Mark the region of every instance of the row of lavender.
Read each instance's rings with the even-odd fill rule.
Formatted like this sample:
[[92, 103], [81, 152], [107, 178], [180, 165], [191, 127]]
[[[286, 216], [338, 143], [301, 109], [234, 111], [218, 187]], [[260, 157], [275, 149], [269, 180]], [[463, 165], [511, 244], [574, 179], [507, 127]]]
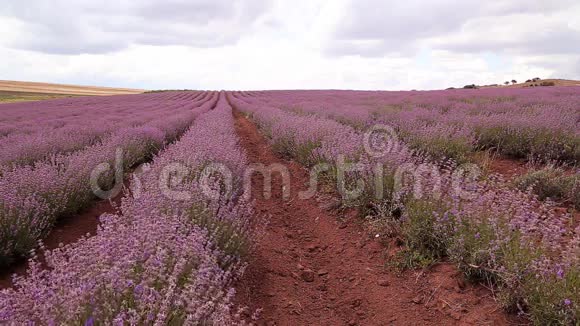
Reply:
[[[232, 282], [243, 270], [242, 254], [249, 248], [250, 229], [248, 222], [253, 210], [240, 198], [242, 172], [247, 163], [245, 155], [238, 143], [231, 109], [222, 93], [214, 110], [201, 114], [178, 142], [169, 146], [153, 159], [153, 163], [132, 185], [133, 192], [124, 196], [119, 215], [103, 215], [97, 235], [45, 253], [48, 269], [42, 269], [37, 260], [33, 260], [27, 276], [16, 280], [16, 288], [0, 291], [0, 321], [17, 324], [153, 324], [157, 325], [172, 324], [223, 325], [241, 323], [232, 303], [234, 292]], [[203, 169], [208, 163], [226, 165], [233, 174], [234, 186], [230, 192], [221, 187], [220, 181], [209, 174], [200, 180]]]
[[[93, 203], [95, 198], [94, 190], [99, 188], [107, 190], [132, 167], [147, 160], [165, 145], [180, 136], [197, 116], [211, 109], [217, 101], [218, 93], [212, 93], [209, 99], [191, 103], [183, 110], [159, 111], [157, 117], [142, 126], [119, 129], [102, 141], [79, 151], [68, 154], [55, 154], [52, 160], [38, 162], [31, 166], [22, 166], [4, 171], [0, 179], [0, 265], [10, 263], [15, 257], [28, 255], [29, 251], [37, 246], [37, 241], [45, 237], [57, 219], [74, 214]], [[105, 169], [95, 176], [94, 172], [104, 165]]]
[[404, 140], [410, 147], [423, 153], [435, 160], [452, 160], [459, 163], [472, 162], [486, 168], [492, 159], [488, 153], [498, 153], [515, 158], [527, 158], [533, 168], [527, 173], [514, 180], [514, 185], [524, 191], [531, 191], [542, 200], [548, 199], [580, 210], [580, 177], [578, 163], [580, 156], [580, 88], [574, 87], [539, 89], [494, 89], [477, 91], [391, 92], [302, 92], [298, 93], [266, 92], [256, 94], [266, 102], [292, 112], [321, 115], [350, 125], [358, 129], [366, 129], [379, 123], [394, 127], [398, 137]]
[[1, 105], [3, 116], [0, 122], [0, 137], [18, 133], [33, 133], [39, 130], [38, 125], [42, 125], [48, 128], [59, 128], [65, 126], [64, 122], [72, 123], [85, 123], [87, 119], [99, 119], [104, 115], [112, 117], [127, 110], [143, 109], [148, 106], [153, 107], [175, 103], [187, 103], [205, 92], [168, 92], [166, 93], [131, 95], [122, 95], [103, 97], [80, 97], [32, 102], [10, 103]]
[[[30, 112], [28, 116], [20, 121], [11, 121], [9, 114], [3, 117], [1, 123], [9, 124], [16, 130], [4, 137], [0, 138], [0, 171], [23, 165], [32, 164], [37, 161], [45, 160], [57, 154], [72, 152], [103, 141], [118, 129], [133, 127], [139, 127], [163, 115], [179, 111], [186, 112], [191, 109], [191, 102], [198, 99], [202, 100], [210, 94], [200, 92], [194, 99], [162, 102], [164, 99], [153, 99], [146, 95], [139, 98], [133, 97], [131, 102], [124, 101], [110, 103], [106, 101], [85, 105], [81, 102], [76, 103], [85, 110], [80, 112], [62, 110], [63, 116], [54, 120], [44, 116], [44, 111]], [[49, 113], [52, 105], [58, 105], [58, 103], [47, 103], [46, 106]], [[23, 124], [29, 124], [34, 127], [26, 128]], [[22, 107], [22, 111], [28, 112], [27, 107]]]
[[[325, 163], [332, 166], [327, 176], [336, 181], [338, 177], [337, 166], [346, 162], [358, 163], [359, 169], [343, 176], [346, 184], [337, 183], [346, 205], [356, 205], [386, 225], [385, 231], [405, 239], [406, 249], [400, 253], [400, 261], [411, 265], [426, 264], [445, 258], [455, 262], [467, 277], [491, 282], [500, 290], [498, 297], [506, 308], [529, 314], [533, 321], [539, 324], [554, 323], [575, 323], [580, 315], [580, 230], [570, 228], [570, 215], [556, 215], [551, 207], [524, 193], [506, 187], [503, 182], [491, 179], [484, 181], [457, 177], [455, 166], [451, 165], [439, 169], [440, 164], [430, 164], [430, 158], [412, 151], [402, 142], [389, 144], [390, 150], [377, 155], [364, 149], [365, 135], [351, 126], [318, 115], [295, 113], [264, 104], [262, 96], [244, 96], [234, 93], [231, 97], [234, 106], [252, 117], [271, 140], [275, 149], [309, 166]], [[358, 196], [352, 197], [344, 190], [355, 188], [361, 180], [364, 184], [364, 191]], [[288, 106], [294, 105], [292, 99], [286, 95], [271, 102]], [[414, 180], [397, 186], [397, 176], [410, 175]], [[417, 194], [417, 184], [423, 189], [439, 188], [437, 192]]]
[[344, 91], [262, 92], [253, 94], [271, 105], [297, 111], [332, 116], [357, 127], [364, 127], [377, 123], [387, 123], [397, 128], [399, 133], [410, 145], [427, 153], [437, 159], [452, 158], [457, 161], [468, 161], [472, 152], [483, 149], [492, 149], [512, 157], [577, 164], [580, 160], [580, 89], [576, 87], [555, 87], [542, 89], [484, 89], [476, 92], [468, 90], [413, 92], [364, 92]]

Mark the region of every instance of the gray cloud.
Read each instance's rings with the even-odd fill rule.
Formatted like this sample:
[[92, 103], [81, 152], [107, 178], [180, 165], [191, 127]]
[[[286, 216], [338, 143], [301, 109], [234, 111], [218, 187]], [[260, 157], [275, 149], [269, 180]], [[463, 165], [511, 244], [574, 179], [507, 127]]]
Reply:
[[[508, 48], [523, 51], [532, 51], [540, 49], [547, 49], [554, 52], [571, 51], [571, 42], [578, 42], [578, 32], [570, 28], [564, 23], [554, 27], [552, 31], [534, 31], [536, 35], [529, 33], [530, 39], [520, 39], [480, 42], [478, 35], [472, 35], [468, 40], [459, 42], [441, 42], [429, 43], [430, 39], [446, 38], [460, 32], [472, 22], [488, 18], [488, 22], [514, 15], [527, 16], [540, 15], [548, 15], [565, 10], [576, 3], [575, 1], [565, 0], [546, 1], [542, 0], [502, 0], [492, 1], [464, 0], [460, 1], [452, 0], [424, 1], [420, 0], [388, 1], [359, 0], [351, 2], [326, 49], [329, 55], [346, 55], [357, 54], [363, 56], [382, 56], [388, 54], [409, 54], [424, 46], [461, 52], [474, 52]], [[501, 32], [505, 33], [516, 27], [508, 22]], [[483, 36], [489, 31], [485, 27], [478, 30]], [[534, 24], [525, 27], [534, 30]], [[549, 42], [549, 48], [541, 45]]]
[[426, 2], [413, 0], [392, 2], [384, 1], [360, 0], [362, 1], [353, 1], [341, 21], [327, 49], [328, 53], [338, 55], [347, 55], [358, 54], [364, 56], [381, 56], [387, 53], [398, 53], [403, 54], [414, 49], [418, 39], [433, 35], [445, 33], [459, 26], [462, 21], [463, 17], [448, 17], [451, 13], [449, 5], [441, 4], [434, 5], [432, 1]]
[[526, 33], [525, 37], [516, 37], [508, 39], [503, 39], [499, 38], [480, 40], [473, 42], [461, 41], [457, 42], [451, 41], [442, 43], [441, 48], [456, 52], [460, 52], [475, 53], [488, 51], [499, 52], [509, 52], [519, 54], [544, 55], [565, 54], [576, 53], [580, 52], [580, 31], [572, 29], [565, 25], [561, 25], [552, 29], [542, 30], [541, 26], [528, 25], [530, 33]]
[[528, 61], [527, 64], [531, 66], [536, 66], [545, 68], [551, 70], [552, 74], [546, 77], [560, 78], [567, 79], [574, 79], [576, 80], [580, 78], [580, 58], [576, 55], [565, 55], [563, 56], [557, 56], [556, 55], [557, 59], [551, 58], [548, 60], [541, 58], [536, 59]]
[[21, 30], [14, 32], [18, 34], [8, 46], [16, 48], [56, 54], [105, 53], [122, 49], [132, 44], [159, 45], [185, 45], [197, 47], [216, 47], [235, 43], [269, 7], [267, 0], [198, 0], [190, 1], [182, 0], [104, 1], [79, 0], [74, 2], [62, 0], [47, 1], [41, 0], [22, 1], [8, 0], [0, 3], [0, 16], [16, 19], [20, 22]]

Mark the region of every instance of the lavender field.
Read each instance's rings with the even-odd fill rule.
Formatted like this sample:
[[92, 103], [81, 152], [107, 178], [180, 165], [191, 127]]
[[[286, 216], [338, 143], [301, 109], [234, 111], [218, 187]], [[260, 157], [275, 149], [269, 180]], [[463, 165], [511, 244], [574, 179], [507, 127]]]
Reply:
[[[272, 190], [275, 196], [308, 203], [321, 194], [338, 199], [332, 214], [341, 219], [344, 211], [355, 211], [364, 231], [380, 239], [388, 262], [376, 261], [401, 274], [448, 262], [468, 282], [489, 288], [499, 312], [528, 323], [573, 325], [580, 321], [580, 173], [580, 87], [549, 87], [432, 91], [171, 91], [147, 94], [71, 98], [25, 103], [0, 104], [0, 269], [28, 262], [26, 272], [13, 276], [13, 286], [0, 290], [0, 322], [11, 324], [82, 324], [87, 325], [158, 324], [226, 325], [260, 323], [263, 311], [236, 295], [246, 272], [254, 267], [258, 243], [267, 235], [272, 214], [265, 214], [255, 191], [250, 194], [252, 172], [273, 168], [249, 149], [240, 134], [240, 120], [249, 119], [279, 159], [300, 165], [318, 188], [312, 195], [299, 195], [295, 184]], [[115, 213], [100, 216], [97, 231], [54, 249], [44, 249], [43, 241], [63, 219], [77, 219], [82, 211], [113, 196], [110, 190], [122, 188], [122, 200]], [[500, 160], [521, 169], [517, 175], [495, 168]], [[366, 317], [369, 324], [385, 322], [392, 317]], [[319, 267], [315, 282], [334, 272]], [[342, 320], [349, 323], [351, 312], [340, 312]], [[276, 166], [275, 172], [283, 175], [284, 166]], [[396, 285], [386, 290], [396, 294]]]

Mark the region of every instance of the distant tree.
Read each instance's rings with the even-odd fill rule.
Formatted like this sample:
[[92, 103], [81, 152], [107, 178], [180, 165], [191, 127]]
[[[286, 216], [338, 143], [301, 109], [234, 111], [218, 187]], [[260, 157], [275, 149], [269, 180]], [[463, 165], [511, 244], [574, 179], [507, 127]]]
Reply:
[[470, 84], [472, 85], [466, 85], [462, 88], [467, 89], [475, 89], [479, 88], [474, 84]]
[[513, 85], [514, 83], [514, 86], [517, 82], [515, 79], [511, 81]]
[[526, 83], [531, 83], [532, 81], [533, 80], [530, 79], [526, 80]]
[[510, 85], [508, 84], [511, 82], [507, 81], [503, 83], [506, 85]]
[[536, 77], [531, 80], [534, 82], [536, 82], [541, 80], [541, 78], [537, 77]]

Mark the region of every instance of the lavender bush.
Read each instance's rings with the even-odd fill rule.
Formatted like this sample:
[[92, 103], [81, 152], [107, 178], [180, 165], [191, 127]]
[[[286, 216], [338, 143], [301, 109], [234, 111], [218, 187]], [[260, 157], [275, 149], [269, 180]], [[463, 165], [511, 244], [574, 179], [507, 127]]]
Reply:
[[[230, 193], [221, 190], [219, 178], [209, 178], [210, 194], [200, 186], [199, 172], [206, 162], [221, 163], [231, 168], [238, 181], [247, 162], [236, 138], [231, 110], [222, 94], [215, 109], [201, 114], [178, 142], [169, 146], [153, 159], [153, 163], [132, 187], [133, 192], [124, 196], [119, 215], [103, 215], [96, 235], [45, 253], [48, 269], [42, 269], [36, 258], [32, 259], [27, 276], [16, 278], [16, 288], [0, 291], [0, 320], [11, 323], [68, 324], [203, 324], [224, 325], [244, 324], [232, 302], [234, 294], [232, 282], [243, 270], [242, 254], [247, 248], [252, 232], [249, 221], [252, 209], [239, 195], [238, 183]], [[187, 176], [176, 183], [171, 182], [171, 191], [186, 191], [190, 196], [185, 200], [165, 195], [159, 181], [168, 165], [180, 163], [187, 167]]]
[[[39, 162], [32, 166], [23, 166], [5, 171], [0, 179], [0, 224], [3, 228], [0, 232], [0, 264], [9, 263], [16, 256], [26, 255], [35, 245], [37, 240], [45, 236], [54, 222], [61, 217], [73, 214], [90, 205], [95, 197], [90, 181], [92, 172], [99, 164], [108, 163], [111, 167], [115, 167], [118, 149], [123, 150], [122, 167], [123, 171], [127, 171], [136, 164], [146, 160], [166, 143], [174, 139], [200, 114], [212, 108], [218, 98], [214, 95], [212, 99], [197, 107], [191, 107], [185, 112], [178, 112], [162, 120], [154, 120], [150, 123], [141, 127], [121, 129], [104, 142], [99, 143], [80, 151], [65, 155], [56, 155], [51, 161]], [[115, 170], [111, 168], [108, 172], [101, 175], [99, 181], [101, 187], [107, 189], [115, 183]], [[196, 106], [200, 103], [192, 102]]]
[[[199, 102], [190, 103], [186, 100], [159, 100], [154, 98], [130, 97], [131, 101], [121, 99], [114, 105], [97, 102], [82, 106], [85, 111], [78, 113], [71, 112], [59, 119], [52, 119], [48, 118], [40, 120], [38, 116], [40, 112], [53, 112], [59, 109], [59, 103], [46, 103], [42, 111], [32, 113], [20, 122], [16, 122], [11, 126], [20, 127], [17, 132], [13, 132], [0, 139], [0, 166], [2, 170], [17, 166], [26, 165], [39, 161], [48, 159], [53, 156], [83, 149], [100, 142], [106, 142], [115, 130], [142, 126], [163, 115], [180, 112], [185, 113], [198, 103], [201, 104], [205, 97], [205, 93], [201, 93], [195, 98], [200, 98]], [[25, 105], [17, 105], [18, 110], [2, 109], [7, 111], [7, 116], [3, 117], [3, 122], [11, 120], [10, 114], [22, 113], [17, 110], [27, 111]], [[35, 123], [29, 129], [21, 125]], [[78, 105], [84, 105], [80, 99]], [[58, 107], [53, 110], [53, 105]]]
[[[464, 160], [473, 151], [481, 149], [491, 149], [510, 157], [577, 164], [580, 158], [580, 113], [578, 109], [580, 98], [578, 87], [557, 87], [548, 89], [483, 89], [475, 92], [467, 90], [408, 92], [305, 91], [299, 92], [275, 91], [259, 93], [260, 102], [291, 111], [326, 116], [357, 127], [362, 127], [378, 123], [385, 123], [394, 126], [410, 145], [436, 156], [446, 152], [459, 161]], [[445, 148], [445, 142], [438, 143], [437, 138], [444, 139], [450, 148]], [[424, 144], [435, 141], [433, 148]]]
[[[495, 104], [498, 111], [509, 108], [515, 97], [445, 100], [446, 106], [458, 101], [460, 105], [468, 104], [465, 115], [456, 121], [455, 115], [447, 114], [452, 108], [439, 107], [434, 110], [416, 109], [412, 119], [400, 118], [416, 128], [409, 128], [410, 136], [401, 137], [412, 144], [397, 143], [395, 151], [391, 151], [380, 157], [369, 156], [361, 150], [362, 140], [360, 121], [377, 121], [377, 116], [354, 112], [345, 114], [327, 103], [356, 101], [361, 98], [373, 104], [383, 93], [328, 92], [342, 97], [333, 99], [324, 97], [324, 92], [262, 92], [255, 96], [232, 95], [232, 102], [236, 108], [250, 115], [265, 132], [275, 147], [280, 138], [284, 139], [284, 152], [304, 163], [321, 161], [332, 162], [341, 154], [363, 163], [364, 169], [354, 174], [352, 185], [361, 179], [366, 186], [376, 187], [377, 181], [373, 169], [378, 161], [383, 167], [381, 182], [387, 196], [377, 200], [373, 193], [363, 193], [356, 204], [370, 206], [374, 211], [362, 206], [364, 213], [372, 212], [379, 218], [385, 219], [404, 241], [407, 248], [400, 254], [407, 267], [430, 263], [442, 259], [450, 259], [471, 279], [487, 282], [499, 290], [498, 297], [505, 308], [527, 314], [537, 324], [573, 324], [578, 321], [579, 297], [578, 231], [570, 228], [571, 215], [556, 214], [549, 204], [537, 201], [533, 196], [507, 186], [507, 182], [494, 178], [459, 182], [460, 186], [469, 190], [470, 196], [464, 198], [456, 194], [453, 173], [456, 163], [448, 159], [445, 147], [431, 151], [422, 149], [426, 156], [408, 149], [410, 147], [432, 146], [433, 130], [441, 131], [441, 142], [449, 136], [451, 140], [466, 139], [467, 149], [456, 152], [469, 153], [480, 142], [478, 130], [461, 120], [475, 114], [479, 120], [486, 117], [480, 104]], [[413, 183], [394, 189], [394, 177], [399, 167], [406, 166], [413, 173], [426, 163], [438, 167], [437, 180], [429, 173], [413, 174], [411, 182], [419, 179], [425, 188], [434, 184], [441, 184], [440, 191], [426, 196], [414, 196]], [[559, 121], [560, 125], [569, 125], [568, 133], [577, 120], [569, 121], [566, 115], [574, 112], [570, 107]], [[359, 122], [336, 125], [336, 113]], [[310, 108], [296, 107], [295, 101], [300, 101], [300, 95], [311, 100]], [[388, 112], [404, 117], [404, 105], [389, 107]], [[425, 96], [423, 107], [442, 97]], [[422, 135], [429, 141], [413, 145], [414, 138]], [[558, 96], [573, 98], [577, 94], [562, 90]], [[439, 157], [448, 162], [430, 162], [440, 152], [446, 153]], [[531, 121], [535, 124], [550, 122], [540, 114], [541, 118]], [[554, 149], [545, 149], [542, 154], [554, 159], [548, 153]], [[406, 130], [402, 122], [398, 127], [399, 132]], [[505, 111], [502, 115], [517, 114]], [[363, 105], [359, 111], [368, 110]], [[522, 138], [517, 141], [525, 142], [527, 138]], [[471, 104], [478, 105], [469, 110]], [[524, 152], [532, 153], [528, 147]]]
[[515, 181], [515, 185], [522, 191], [530, 191], [536, 195], [542, 200], [549, 199], [556, 202], [572, 204], [576, 209], [580, 209], [580, 174], [571, 172], [567, 173], [564, 169], [550, 166], [531, 171], [522, 176], [518, 177]]

